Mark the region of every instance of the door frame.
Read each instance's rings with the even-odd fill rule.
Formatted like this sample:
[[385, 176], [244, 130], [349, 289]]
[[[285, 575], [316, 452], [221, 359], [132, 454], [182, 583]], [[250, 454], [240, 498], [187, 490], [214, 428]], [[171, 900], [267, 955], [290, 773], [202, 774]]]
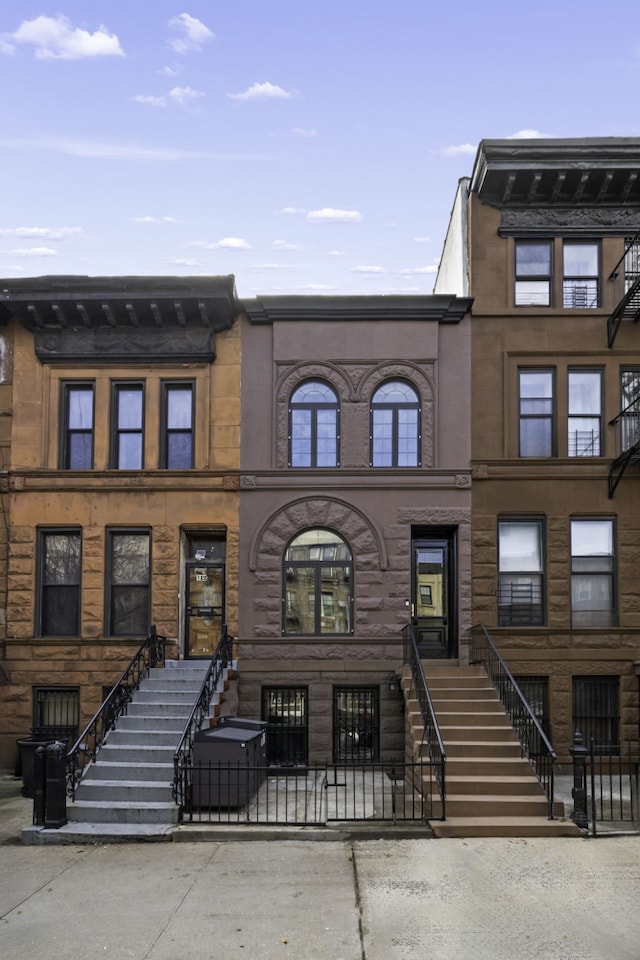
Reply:
[[446, 642], [439, 647], [435, 644], [423, 644], [422, 657], [434, 659], [454, 659], [458, 657], [458, 585], [457, 526], [421, 526], [411, 528], [411, 622], [416, 630], [416, 637], [420, 649], [418, 626], [417, 601], [417, 589], [416, 550], [421, 546], [431, 545], [440, 547], [444, 545], [446, 552], [446, 575], [447, 579], [445, 596], [447, 609], [445, 618]]
[[190, 571], [195, 568], [217, 569], [221, 571], [221, 604], [210, 609], [220, 611], [220, 620], [221, 632], [225, 621], [226, 568], [226, 563], [221, 561], [194, 560], [190, 558], [183, 563], [185, 582], [184, 625], [184, 659], [210, 659], [215, 651], [205, 655], [191, 654], [190, 649], [190, 621], [192, 608], [190, 602]]

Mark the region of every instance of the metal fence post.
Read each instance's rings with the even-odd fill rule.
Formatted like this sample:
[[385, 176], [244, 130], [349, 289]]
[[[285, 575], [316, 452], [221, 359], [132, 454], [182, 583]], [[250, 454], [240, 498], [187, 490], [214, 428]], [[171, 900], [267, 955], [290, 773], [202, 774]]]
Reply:
[[45, 811], [46, 795], [45, 791], [46, 783], [46, 749], [44, 744], [36, 747], [33, 757], [33, 824], [39, 826], [43, 826], [45, 821]]
[[47, 745], [46, 750], [45, 813], [44, 827], [56, 829], [63, 826], [67, 823], [66, 806], [66, 743], [56, 741]]
[[584, 745], [582, 734], [577, 730], [574, 736], [573, 745], [569, 750], [573, 763], [573, 771], [574, 785], [572, 791], [572, 795], [574, 802], [574, 809], [572, 818], [579, 827], [585, 829], [589, 827], [587, 812], [586, 767], [587, 750]]

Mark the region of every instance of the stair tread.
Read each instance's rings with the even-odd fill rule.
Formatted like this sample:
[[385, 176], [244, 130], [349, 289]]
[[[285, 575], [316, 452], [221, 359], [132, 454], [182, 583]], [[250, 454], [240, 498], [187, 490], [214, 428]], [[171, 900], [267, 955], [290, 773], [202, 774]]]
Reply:
[[74, 801], [69, 807], [78, 809], [85, 808], [88, 810], [99, 809], [106, 807], [116, 809], [143, 808], [153, 810], [162, 810], [175, 808], [176, 804], [171, 801], [140, 801], [140, 802], [108, 800], [86, 800], [80, 799]]

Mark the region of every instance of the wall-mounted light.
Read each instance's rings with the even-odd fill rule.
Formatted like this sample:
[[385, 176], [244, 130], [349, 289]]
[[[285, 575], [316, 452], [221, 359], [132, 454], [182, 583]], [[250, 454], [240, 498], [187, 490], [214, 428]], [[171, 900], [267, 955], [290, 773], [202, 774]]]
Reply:
[[390, 692], [398, 692], [398, 679], [395, 673], [391, 672], [388, 675], [388, 684]]

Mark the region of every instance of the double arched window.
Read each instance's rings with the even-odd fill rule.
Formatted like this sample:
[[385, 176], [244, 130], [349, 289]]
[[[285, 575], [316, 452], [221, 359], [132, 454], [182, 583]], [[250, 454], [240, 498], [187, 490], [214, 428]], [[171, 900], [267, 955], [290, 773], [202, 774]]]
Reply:
[[346, 542], [333, 531], [322, 528], [313, 528], [302, 532], [291, 541], [285, 552], [284, 562], [283, 633], [309, 635], [349, 634], [353, 632], [352, 596], [353, 568], [352, 554]]
[[312, 380], [301, 384], [291, 395], [289, 406], [289, 467], [337, 467], [339, 463], [339, 408], [338, 399], [333, 389], [324, 382]]
[[394, 380], [383, 383], [374, 393], [371, 402], [371, 466], [376, 467], [420, 467], [420, 407], [418, 394], [410, 384], [401, 380]]

